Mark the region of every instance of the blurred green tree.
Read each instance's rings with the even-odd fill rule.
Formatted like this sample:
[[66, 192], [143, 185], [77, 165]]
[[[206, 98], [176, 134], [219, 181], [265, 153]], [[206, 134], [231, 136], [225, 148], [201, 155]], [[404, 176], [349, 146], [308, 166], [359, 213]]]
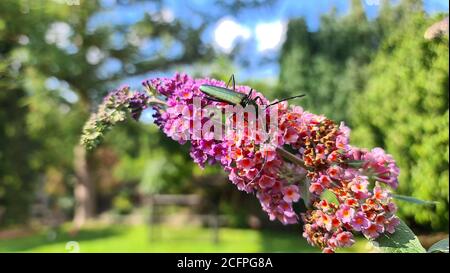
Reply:
[[[73, 182], [76, 203], [75, 218], [80, 225], [88, 218], [94, 215], [96, 206], [93, 155], [85, 152], [77, 143], [82, 126], [90, 111], [104, 94], [121, 80], [132, 76], [170, 69], [175, 65], [190, 63], [207, 56], [211, 58], [212, 50], [199, 38], [206, 25], [192, 27], [174, 18], [167, 18], [162, 15], [163, 1], [156, 1], [157, 8], [154, 13], [147, 13], [139, 22], [126, 24], [106, 21], [95, 27], [91, 25], [94, 18], [104, 16], [109, 10], [98, 1], [81, 1], [79, 5], [70, 5], [64, 1], [52, 1], [8, 0], [0, 2], [0, 68], [2, 84], [1, 106], [5, 105], [1, 112], [2, 128], [0, 137], [2, 141], [1, 164], [0, 205], [6, 209], [5, 219], [21, 220], [15, 211], [19, 209], [26, 216], [36, 183], [39, 179], [48, 180], [48, 169], [62, 173], [69, 188]], [[146, 52], [140, 49], [144, 43], [162, 43], [155, 52]], [[181, 45], [181, 53], [173, 55], [170, 48]], [[120, 6], [138, 5], [141, 1], [126, 4], [116, 3]], [[11, 201], [23, 195], [23, 201]]]
[[[119, 180], [133, 184], [142, 182], [141, 188], [143, 192], [180, 190], [193, 175], [192, 162], [187, 160], [187, 147], [172, 149], [170, 143], [147, 135], [157, 133], [146, 125], [134, 123], [125, 124], [109, 136], [103, 148], [93, 153], [86, 153], [77, 142], [84, 122], [106, 92], [131, 77], [154, 73], [158, 74], [198, 62], [210, 63], [215, 55], [211, 46], [202, 40], [202, 32], [217, 19], [207, 12], [191, 10], [203, 19], [199, 25], [165, 14], [166, 0], [153, 0], [154, 11], [142, 13], [142, 18], [122, 20], [110, 16], [116, 12], [128, 9], [138, 9], [145, 1], [118, 1], [112, 6], [105, 1], [21, 0], [6, 0], [0, 2], [0, 74], [1, 84], [0, 139], [2, 143], [0, 154], [0, 215], [12, 223], [26, 221], [30, 210], [30, 205], [41, 186], [49, 193], [65, 197], [57, 201], [70, 209], [70, 197], [74, 191], [75, 203], [74, 218], [79, 225], [94, 214], [99, 201], [95, 198], [111, 194], [109, 187], [117, 184]], [[257, 1], [228, 6], [226, 2], [218, 1], [217, 5], [223, 6], [223, 13], [254, 7], [263, 4]], [[228, 66], [228, 56], [223, 56], [217, 63], [219, 67]], [[146, 137], [157, 141], [145, 141]], [[165, 168], [156, 168], [164, 163]]]
[[23, 129], [26, 125], [26, 115], [29, 109], [24, 103], [26, 92], [19, 82], [16, 81], [18, 71], [11, 70], [12, 61], [9, 56], [12, 46], [8, 41], [5, 34], [6, 22], [0, 18], [0, 42], [0, 55], [0, 151], [0, 224], [12, 224], [16, 221], [23, 221], [27, 216], [28, 205], [31, 199], [32, 179], [37, 174], [32, 171], [28, 153], [34, 146], [33, 142]]
[[354, 130], [352, 134], [352, 143], [368, 147], [383, 146], [395, 157], [401, 169], [399, 193], [409, 195], [426, 200], [434, 200], [440, 203], [435, 207], [418, 207], [413, 204], [401, 202], [399, 208], [399, 214], [422, 225], [430, 225], [436, 229], [448, 230], [449, 188], [448, 180], [449, 148], [449, 139], [448, 135], [449, 119], [448, 89], [449, 85], [448, 71], [448, 35], [428, 41], [423, 38], [426, 28], [439, 19], [427, 16], [416, 1], [402, 1], [401, 6], [402, 13], [409, 14], [398, 19], [388, 36], [384, 41], [372, 64], [368, 67], [369, 75], [366, 90], [354, 102], [351, 109]]
[[360, 0], [353, 0], [349, 15], [338, 17], [335, 12], [323, 17], [318, 32], [309, 32], [303, 19], [296, 19], [289, 22], [286, 41], [283, 46], [280, 61], [281, 67], [279, 91], [291, 94], [295, 94], [301, 91], [309, 94], [304, 103], [306, 109], [314, 112], [323, 113], [338, 121], [343, 120], [353, 128], [352, 141], [355, 145], [366, 147], [381, 146], [394, 155], [401, 168], [400, 194], [410, 195], [423, 199], [440, 201], [437, 207], [419, 207], [415, 204], [400, 203], [400, 216], [413, 220], [427, 228], [431, 227], [448, 231], [448, 42], [448, 36], [428, 41], [423, 38], [426, 28], [438, 19], [430, 18], [423, 10], [423, 3], [419, 0], [403, 0], [393, 6], [388, 0], [383, 1], [378, 17], [374, 20], [368, 21], [362, 12]]
[[349, 14], [340, 17], [334, 8], [329, 14], [322, 17], [320, 27], [317, 32], [310, 32], [303, 18], [291, 20], [288, 25], [286, 40], [283, 45], [280, 57], [281, 68], [279, 82], [280, 97], [301, 93], [307, 94], [302, 104], [307, 110], [326, 115], [337, 121], [349, 121], [348, 110], [350, 104], [355, 95], [363, 89], [366, 77], [364, 69], [371, 59], [378, 45], [380, 38], [379, 32], [373, 23], [369, 22], [366, 17], [360, 0], [352, 0]]

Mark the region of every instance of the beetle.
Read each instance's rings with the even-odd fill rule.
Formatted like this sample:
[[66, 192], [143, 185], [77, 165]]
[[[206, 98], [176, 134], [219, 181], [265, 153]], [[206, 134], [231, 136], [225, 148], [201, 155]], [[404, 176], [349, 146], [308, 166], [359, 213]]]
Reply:
[[[258, 96], [253, 99], [251, 97], [253, 90], [252, 88], [248, 94], [241, 93], [236, 91], [234, 74], [232, 74], [228, 82], [225, 87], [216, 86], [207, 84], [200, 85], [200, 91], [206, 95], [208, 99], [213, 101], [224, 102], [234, 106], [238, 104], [245, 108], [249, 104], [254, 106], [257, 111], [260, 106], [255, 102], [259, 99], [262, 104], [262, 99]], [[295, 96], [289, 97], [267, 105], [264, 109], [284, 101], [290, 100], [295, 98], [299, 98], [305, 96], [304, 94]], [[233, 89], [228, 88], [231, 81], [233, 85]]]
[[[216, 86], [207, 84], [200, 85], [200, 91], [206, 95], [208, 99], [214, 101], [227, 103], [231, 105], [240, 105], [245, 108], [249, 104], [254, 106], [256, 110], [256, 118], [258, 118], [258, 112], [259, 106], [257, 103], [258, 98], [263, 105], [262, 99], [258, 96], [253, 99], [251, 97], [253, 91], [252, 87], [248, 94], [241, 93], [236, 91], [235, 80], [233, 73], [230, 78], [225, 87]], [[300, 95], [294, 96], [282, 99], [282, 100], [266, 105], [264, 109], [277, 104], [281, 102], [305, 96], [305, 93]], [[253, 183], [253, 182], [260, 174], [265, 166], [266, 162], [265, 160], [261, 168], [255, 176], [249, 183]], [[227, 88], [232, 81], [233, 89]]]

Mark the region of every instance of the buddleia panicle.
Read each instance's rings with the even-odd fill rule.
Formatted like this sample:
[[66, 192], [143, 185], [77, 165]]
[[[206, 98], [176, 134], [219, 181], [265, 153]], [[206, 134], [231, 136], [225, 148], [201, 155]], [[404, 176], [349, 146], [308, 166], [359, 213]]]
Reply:
[[[398, 207], [392, 202], [391, 190], [398, 187], [399, 169], [394, 159], [381, 148], [367, 150], [349, 145], [350, 129], [343, 124], [337, 124], [324, 116], [311, 113], [298, 106], [289, 107], [286, 101], [265, 112], [265, 118], [276, 122], [270, 126], [270, 139], [261, 138], [267, 130], [266, 126], [249, 127], [249, 122], [239, 123], [231, 122], [231, 130], [218, 136], [207, 130], [198, 135], [198, 129], [211, 122], [211, 117], [204, 107], [226, 110], [227, 105], [207, 98], [199, 89], [201, 85], [206, 84], [224, 87], [226, 83], [212, 79], [193, 79], [184, 74], [177, 74], [171, 78], [157, 78], [143, 82], [150, 97], [141, 93], [131, 93], [127, 86], [109, 94], [85, 126], [81, 142], [89, 149], [95, 147], [108, 129], [130, 116], [137, 120], [142, 111], [152, 102], [154, 121], [168, 137], [182, 144], [190, 143], [190, 154], [194, 162], [203, 167], [208, 164], [220, 165], [228, 175], [230, 182], [240, 190], [256, 196], [270, 220], [277, 220], [286, 225], [303, 221], [303, 235], [310, 244], [321, 248], [323, 252], [333, 252], [339, 247], [347, 247], [355, 243], [354, 234], [361, 234], [372, 241], [384, 233], [393, 234], [400, 222], [395, 214]], [[295, 210], [295, 203], [302, 201], [308, 209], [303, 214]], [[236, 92], [246, 93], [250, 88], [246, 86], [236, 86]], [[254, 91], [254, 96], [260, 96], [262, 103], [270, 103], [262, 94]], [[164, 98], [164, 103], [153, 104], [159, 98]], [[236, 116], [230, 116], [232, 122]]]
[[[197, 116], [192, 108], [194, 98], [200, 99], [202, 106], [213, 105], [217, 108], [221, 105], [204, 97], [199, 88], [203, 83], [225, 87], [225, 83], [209, 79], [193, 79], [185, 75], [176, 74], [173, 78], [159, 78], [147, 81], [157, 93], [167, 98], [168, 106], [164, 109], [155, 108], [155, 122], [167, 136], [183, 144], [190, 141], [191, 150], [190, 154], [194, 162], [203, 167], [207, 164], [218, 164], [228, 173], [229, 179], [239, 190], [256, 195], [263, 209], [271, 220], [277, 220], [284, 224], [296, 224], [299, 220], [303, 220], [304, 226], [303, 235], [311, 245], [320, 247], [323, 252], [333, 252], [339, 247], [348, 247], [354, 243], [354, 233], [360, 233], [372, 241], [385, 232], [392, 234], [400, 220], [395, 216], [396, 208], [392, 200], [391, 189], [397, 187], [399, 170], [393, 158], [381, 148], [376, 148], [370, 151], [349, 145], [350, 129], [343, 124], [337, 124], [323, 116], [310, 113], [297, 106], [289, 108], [286, 101], [277, 105], [278, 127], [271, 132], [271, 138], [276, 142], [269, 145], [263, 140], [251, 138], [250, 130], [232, 130], [231, 134], [218, 139], [207, 133], [202, 135], [200, 139], [194, 139], [194, 120]], [[288, 147], [295, 157], [304, 163], [302, 167], [296, 166], [285, 161], [278, 151], [280, 147]], [[300, 214], [294, 210], [294, 205], [307, 195], [311, 196], [311, 202], [307, 211]], [[251, 88], [243, 86], [236, 86], [236, 92], [244, 92]], [[334, 202], [326, 201], [325, 193], [336, 196]], [[203, 116], [201, 120], [202, 126], [209, 122], [208, 118]], [[255, 129], [257, 135], [264, 132], [259, 132], [264, 127]], [[307, 183], [305, 193], [299, 189]], [[262, 94], [257, 94], [266, 100]]]
[[147, 108], [147, 103], [149, 98], [146, 94], [137, 92], [132, 92], [128, 86], [126, 86], [111, 92], [107, 95], [99, 106], [97, 112], [92, 114], [88, 121], [84, 126], [81, 138], [81, 144], [85, 146], [87, 150], [91, 150], [97, 146], [101, 141], [105, 133], [116, 124], [125, 120], [130, 116], [134, 119], [138, 120], [143, 110]]

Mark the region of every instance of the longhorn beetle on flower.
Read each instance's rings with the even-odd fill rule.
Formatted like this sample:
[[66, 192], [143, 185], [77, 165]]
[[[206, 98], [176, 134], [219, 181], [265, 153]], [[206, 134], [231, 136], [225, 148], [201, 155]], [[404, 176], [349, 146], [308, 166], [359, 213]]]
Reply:
[[[208, 84], [204, 84], [200, 86], [200, 91], [209, 97], [206, 98], [214, 101], [223, 102], [233, 105], [240, 105], [245, 108], [249, 104], [254, 106], [257, 114], [258, 113], [259, 105], [255, 102], [259, 99], [261, 103], [262, 101], [259, 96], [253, 99], [251, 97], [253, 90], [252, 88], [248, 94], [241, 93], [236, 91], [234, 74], [232, 74], [225, 88]], [[295, 96], [289, 97], [267, 105], [264, 109], [284, 101], [290, 100], [295, 98], [299, 98], [305, 96], [304, 94]], [[232, 81], [233, 89], [227, 88]]]
[[[207, 99], [214, 101], [227, 103], [231, 105], [240, 105], [245, 108], [249, 104], [254, 106], [256, 111], [256, 118], [258, 119], [259, 108], [260, 106], [255, 102], [259, 99], [261, 103], [263, 103], [261, 98], [258, 96], [253, 99], [251, 98], [253, 90], [252, 87], [248, 94], [242, 93], [236, 91], [236, 87], [234, 74], [232, 74], [226, 85], [226, 87], [222, 87], [208, 84], [204, 84], [200, 86], [200, 91], [206, 95], [207, 95]], [[305, 96], [304, 94], [295, 96], [289, 97], [267, 105], [266, 104], [264, 110], [271, 106], [275, 105], [281, 102]], [[265, 165], [266, 161], [264, 161], [263, 165], [256, 175], [250, 183], [252, 183], [260, 174]], [[228, 88], [231, 81], [232, 83], [233, 89]]]

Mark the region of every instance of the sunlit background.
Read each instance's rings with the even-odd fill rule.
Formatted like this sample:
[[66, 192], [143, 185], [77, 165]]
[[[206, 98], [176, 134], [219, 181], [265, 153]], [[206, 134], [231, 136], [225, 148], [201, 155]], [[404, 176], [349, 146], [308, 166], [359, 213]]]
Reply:
[[[448, 1], [442, 0], [334, 0], [303, 1], [275, 0], [155, 1], [121, 0], [1, 0], [0, 8], [0, 252], [22, 251], [49, 252], [314, 252], [301, 235], [301, 226], [286, 226], [268, 220], [256, 198], [238, 191], [217, 167], [198, 168], [189, 157], [189, 145], [181, 146], [163, 136], [152, 123], [151, 110], [145, 112], [140, 123], [129, 121], [109, 132], [103, 144], [94, 152], [88, 153], [78, 144], [83, 124], [107, 92], [124, 84], [138, 90], [142, 80], [183, 72], [195, 77], [211, 77], [226, 80], [234, 73], [238, 84], [248, 84], [272, 99], [305, 92], [307, 96], [305, 100], [295, 102], [310, 111], [348, 124], [352, 129], [352, 144], [369, 148], [380, 146], [393, 155], [402, 169], [398, 193], [439, 202], [435, 206], [422, 206], [398, 201], [399, 214], [416, 232], [426, 247], [448, 234], [448, 166], [449, 162], [448, 121]], [[361, 238], [349, 251], [369, 252], [374, 250]], [[430, 32], [429, 28], [446, 17], [447, 30]]]

